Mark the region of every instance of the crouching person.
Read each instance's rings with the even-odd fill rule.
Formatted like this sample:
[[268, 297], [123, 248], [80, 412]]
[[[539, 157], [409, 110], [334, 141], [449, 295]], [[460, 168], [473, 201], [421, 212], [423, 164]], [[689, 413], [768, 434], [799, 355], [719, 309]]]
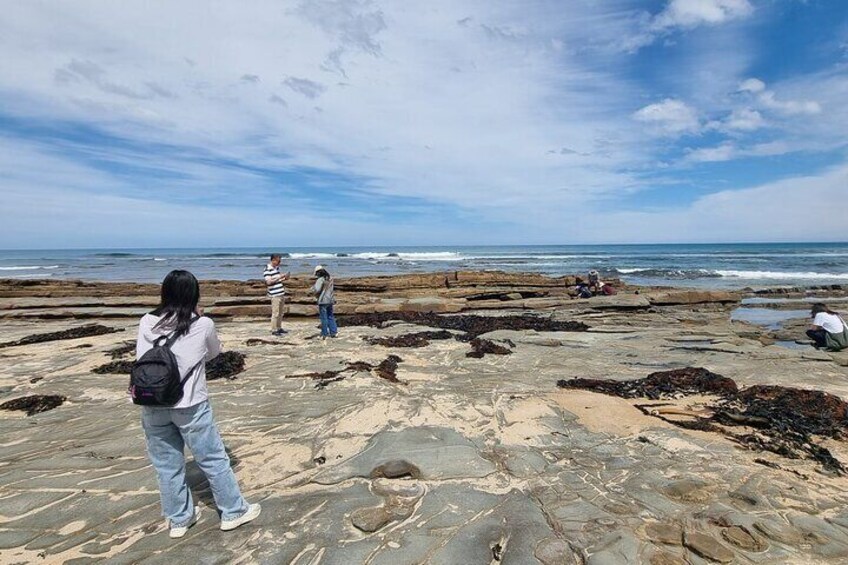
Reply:
[[806, 331], [807, 336], [813, 340], [816, 348], [827, 349], [831, 351], [839, 351], [848, 347], [848, 326], [838, 313], [830, 309], [823, 303], [812, 304], [811, 313], [812, 320], [810, 328]]

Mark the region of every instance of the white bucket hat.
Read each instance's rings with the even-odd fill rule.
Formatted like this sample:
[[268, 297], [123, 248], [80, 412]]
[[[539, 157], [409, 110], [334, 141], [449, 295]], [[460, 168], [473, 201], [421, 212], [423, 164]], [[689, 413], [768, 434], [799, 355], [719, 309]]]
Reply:
[[324, 266], [320, 265], [317, 265], [314, 269], [314, 274], [317, 274], [320, 270], [324, 270]]

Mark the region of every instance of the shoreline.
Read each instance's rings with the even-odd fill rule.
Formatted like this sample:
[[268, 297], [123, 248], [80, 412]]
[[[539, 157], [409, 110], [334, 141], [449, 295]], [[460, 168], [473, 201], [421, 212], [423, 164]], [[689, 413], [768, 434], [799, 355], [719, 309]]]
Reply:
[[769, 244], [694, 244], [559, 246], [408, 246], [305, 248], [216, 248], [36, 251], [0, 251], [0, 275], [26, 280], [47, 278], [159, 283], [168, 271], [178, 267], [191, 271], [200, 279], [245, 281], [259, 277], [270, 251], [285, 252], [284, 269], [308, 275], [317, 262], [327, 266], [331, 273], [348, 277], [433, 273], [451, 270], [533, 272], [553, 276], [597, 270], [605, 277], [620, 278], [631, 284], [646, 286], [695, 287], [705, 289], [739, 290], [749, 286], [758, 288], [848, 283], [848, 243], [804, 244], [773, 243]]

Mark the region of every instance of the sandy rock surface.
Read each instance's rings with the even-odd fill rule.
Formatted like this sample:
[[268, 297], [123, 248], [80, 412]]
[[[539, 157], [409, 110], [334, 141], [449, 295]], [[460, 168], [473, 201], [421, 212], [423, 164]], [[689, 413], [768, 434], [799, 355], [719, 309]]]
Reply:
[[[213, 411], [246, 498], [263, 503], [262, 516], [234, 532], [221, 532], [207, 481], [192, 461], [187, 465], [190, 484], [204, 511], [200, 521], [181, 540], [170, 540], [160, 513], [155, 475], [146, 457], [138, 409], [126, 400], [127, 375], [91, 372], [94, 368], [128, 357], [125, 344], [134, 339], [136, 316], [150, 308], [153, 287], [134, 285], [49, 284], [25, 286], [0, 283], [0, 342], [100, 323], [118, 332], [0, 347], [0, 404], [36, 394], [65, 397], [61, 405], [28, 416], [21, 410], [0, 410], [0, 560], [4, 563], [208, 563], [389, 564], [748, 563], [844, 563], [848, 558], [848, 484], [845, 477], [826, 472], [814, 461], [746, 450], [719, 434], [685, 429], [635, 408], [645, 402], [556, 387], [557, 380], [581, 377], [627, 380], [670, 369], [702, 366], [743, 386], [770, 384], [817, 389], [848, 399], [848, 371], [837, 354], [775, 346], [771, 329], [729, 320], [737, 296], [654, 298], [630, 293], [584, 301], [570, 299], [562, 280], [486, 273], [350, 280], [346, 307], [374, 304], [393, 312], [408, 304], [459, 303], [463, 314], [501, 315], [523, 313], [527, 301], [551, 300], [531, 312], [552, 320], [585, 322], [589, 331], [498, 330], [479, 336], [509, 349], [510, 354], [469, 357], [470, 343], [457, 339], [434, 339], [419, 348], [370, 345], [367, 340], [437, 329], [391, 320], [379, 327], [343, 326], [337, 340], [318, 340], [315, 318], [289, 318], [286, 337], [270, 337], [264, 317], [261, 288], [247, 283], [203, 283], [208, 309], [254, 307], [258, 310], [215, 319], [225, 349], [246, 354], [243, 372], [209, 382]], [[395, 383], [374, 369], [396, 354]], [[834, 455], [848, 463], [848, 450], [840, 439], [826, 440]], [[697, 408], [695, 397], [683, 407]]]

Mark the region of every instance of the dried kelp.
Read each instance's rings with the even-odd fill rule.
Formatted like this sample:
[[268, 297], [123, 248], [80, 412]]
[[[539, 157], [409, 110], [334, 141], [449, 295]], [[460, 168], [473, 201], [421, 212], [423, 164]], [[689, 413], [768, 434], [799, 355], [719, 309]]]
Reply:
[[[636, 406], [644, 412], [681, 427], [721, 433], [747, 448], [758, 451], [768, 451], [790, 459], [810, 459], [819, 462], [827, 470], [844, 475], [848, 470], [827, 448], [819, 444], [817, 438], [844, 439], [848, 426], [848, 405], [840, 398], [825, 392], [772, 385], [759, 385], [740, 390], [733, 380], [703, 369], [687, 368], [678, 370], [654, 373], [643, 379], [628, 381], [617, 381], [598, 379], [574, 379], [557, 381], [559, 387], [594, 391], [625, 398], [671, 399], [697, 394], [713, 395], [717, 399], [708, 407], [710, 415], [702, 417], [696, 415], [686, 419], [676, 419], [663, 416], [657, 404]], [[748, 428], [740, 433], [734, 430]]]
[[26, 411], [28, 416], [54, 409], [63, 404], [68, 399], [64, 396], [58, 395], [32, 395], [10, 400], [0, 405], [0, 409]]
[[224, 378], [231, 380], [236, 378], [236, 375], [244, 371], [245, 367], [245, 354], [237, 351], [227, 351], [210, 360], [206, 365], [206, 376], [207, 380], [214, 380]]
[[331, 383], [343, 380], [348, 376], [358, 372], [373, 372], [379, 377], [394, 383], [401, 384], [406, 384], [397, 379], [396, 373], [398, 365], [403, 360], [395, 355], [390, 355], [384, 360], [375, 366], [370, 363], [362, 361], [349, 362], [344, 369], [288, 375], [284, 378], [307, 378], [317, 381], [315, 388], [322, 389]]
[[134, 361], [124, 360], [116, 360], [92, 369], [92, 373], [99, 374], [130, 374], [134, 365]]
[[[206, 376], [207, 380], [214, 380], [224, 378], [231, 380], [236, 378], [236, 375], [242, 372], [245, 366], [245, 355], [239, 352], [233, 351], [228, 351], [217, 356], [206, 364]], [[130, 360], [118, 360], [93, 368], [92, 372], [96, 374], [130, 374], [134, 365], [134, 361]]]
[[52, 341], [65, 340], [83, 338], [101, 335], [118, 332], [122, 330], [97, 324], [92, 324], [61, 331], [31, 335], [12, 342], [1, 343], [0, 348], [6, 347], [35, 344]]
[[574, 388], [599, 392], [624, 398], [648, 398], [654, 400], [677, 397], [682, 395], [703, 394], [723, 394], [734, 393], [738, 390], [736, 384], [733, 380], [701, 368], [685, 368], [666, 371], [656, 372], [643, 379], [624, 381], [616, 381], [612, 380], [580, 378], [558, 381], [556, 385], [562, 388]]
[[363, 339], [371, 345], [377, 345], [387, 347], [412, 348], [418, 348], [428, 346], [431, 340], [445, 340], [454, 338], [454, 334], [445, 330], [438, 331], [426, 331], [395, 336], [381, 337], [368, 337]]
[[388, 312], [380, 313], [346, 315], [338, 318], [339, 326], [359, 326], [382, 327], [386, 321], [401, 321], [413, 324], [443, 329], [460, 331], [474, 337], [497, 330], [508, 330], [563, 331], [576, 332], [589, 330], [589, 326], [581, 322], [553, 320], [549, 318], [532, 315], [485, 316], [468, 314], [444, 315], [433, 313], [411, 312]]
[[394, 383], [398, 383], [401, 382], [397, 379], [396, 372], [398, 367], [398, 363], [402, 362], [402, 360], [399, 356], [393, 355], [389, 355], [386, 359], [381, 362], [374, 370], [377, 376]]
[[508, 347], [500, 345], [490, 340], [475, 338], [469, 341], [473, 351], [466, 353], [466, 357], [473, 358], [482, 358], [485, 354], [504, 355], [508, 355], [512, 354], [512, 350]]
[[[394, 337], [376, 337], [366, 338], [367, 343], [389, 347], [423, 347], [429, 344], [430, 340], [454, 338], [458, 341], [471, 343], [472, 351], [467, 353], [467, 357], [480, 358], [487, 354], [507, 355], [512, 353], [509, 348], [497, 344], [490, 340], [480, 340], [478, 336], [498, 330], [573, 331], [585, 331], [590, 328], [582, 322], [552, 320], [548, 318], [531, 315], [490, 316], [468, 315], [442, 315], [431, 313], [400, 312], [361, 314], [342, 317], [340, 323], [347, 326], [362, 325], [381, 328], [386, 321], [399, 321], [432, 327], [442, 328], [442, 331], [429, 331], [406, 334]], [[445, 330], [451, 330], [462, 333], [454, 334]]]

